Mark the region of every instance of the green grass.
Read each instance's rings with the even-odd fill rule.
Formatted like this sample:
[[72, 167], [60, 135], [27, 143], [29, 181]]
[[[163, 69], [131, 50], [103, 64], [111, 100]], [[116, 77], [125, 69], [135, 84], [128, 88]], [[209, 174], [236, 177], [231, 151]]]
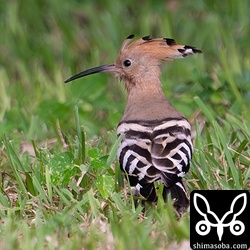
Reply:
[[250, 98], [249, 1], [160, 1], [110, 1], [55, 1], [12, 0], [0, 3], [0, 31], [1, 35], [0, 54], [0, 223], [0, 249], [180, 249], [178, 245], [189, 244], [189, 211], [177, 221], [171, 203], [165, 204], [161, 199], [157, 205], [144, 207], [139, 200], [135, 200], [129, 195], [130, 189], [124, 180], [116, 160], [117, 141], [115, 130], [124, 109], [126, 98], [125, 92], [113, 75], [105, 74], [93, 75], [69, 84], [64, 84], [65, 79], [82, 70], [114, 61], [123, 40], [133, 32], [137, 37], [148, 35], [176, 38], [177, 42], [193, 45], [203, 50], [203, 54], [165, 64], [161, 78], [166, 95], [175, 107], [191, 119], [195, 140], [195, 150], [190, 171], [184, 178], [190, 192], [196, 189], [250, 189], [250, 119], [249, 112]]

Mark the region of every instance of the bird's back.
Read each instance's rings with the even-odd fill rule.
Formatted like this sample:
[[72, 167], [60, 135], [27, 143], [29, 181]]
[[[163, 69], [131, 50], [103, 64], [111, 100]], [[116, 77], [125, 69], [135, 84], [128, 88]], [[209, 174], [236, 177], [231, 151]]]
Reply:
[[118, 125], [117, 132], [118, 136], [122, 134], [124, 136], [120, 145], [118, 152], [118, 157], [122, 170], [128, 174], [130, 185], [135, 187], [147, 200], [152, 202], [157, 200], [157, 194], [154, 185], [154, 181], [159, 181], [164, 184], [164, 199], [169, 191], [174, 199], [176, 199], [175, 206], [187, 208], [188, 202], [186, 195], [186, 192], [181, 180], [184, 175], [188, 171], [193, 149], [191, 138], [190, 126], [187, 120], [183, 117], [179, 117], [177, 118], [169, 118], [161, 120], [136, 121], [123, 121]]

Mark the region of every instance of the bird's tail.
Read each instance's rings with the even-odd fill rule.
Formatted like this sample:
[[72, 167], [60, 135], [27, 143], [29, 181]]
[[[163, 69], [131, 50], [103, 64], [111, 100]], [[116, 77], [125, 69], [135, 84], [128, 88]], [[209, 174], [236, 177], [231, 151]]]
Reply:
[[172, 186], [170, 187], [164, 187], [163, 194], [164, 200], [167, 201], [167, 196], [170, 192], [171, 197], [174, 201], [174, 206], [177, 212], [181, 214], [185, 212], [187, 209], [189, 205], [189, 201], [187, 197], [187, 193], [182, 181], [179, 181]]

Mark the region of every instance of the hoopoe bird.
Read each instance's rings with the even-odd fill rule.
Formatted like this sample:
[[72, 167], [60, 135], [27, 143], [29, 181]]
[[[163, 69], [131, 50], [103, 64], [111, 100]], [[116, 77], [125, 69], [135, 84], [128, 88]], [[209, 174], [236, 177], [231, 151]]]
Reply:
[[183, 176], [188, 172], [193, 151], [193, 146], [191, 136], [191, 128], [189, 123], [183, 114], [173, 108], [165, 96], [160, 79], [161, 66], [163, 62], [202, 52], [202, 51], [192, 46], [177, 44], [174, 39], [166, 38], [153, 38], [147, 36], [130, 43], [134, 35], [130, 35], [123, 43], [115, 63], [92, 68], [75, 75], [64, 82], [69, 82], [75, 79], [100, 72], [114, 72], [118, 79], [124, 82], [127, 93], [127, 102], [124, 113], [117, 127], [117, 136], [124, 135], [118, 149], [117, 155], [121, 168], [127, 174], [131, 187], [135, 187], [138, 192], [150, 202], [157, 202], [157, 193], [154, 183], [158, 181], [164, 184], [163, 195], [165, 202], [169, 193], [174, 202], [174, 205], [177, 211], [181, 212], [185, 211], [189, 204], [186, 191], [182, 181]]

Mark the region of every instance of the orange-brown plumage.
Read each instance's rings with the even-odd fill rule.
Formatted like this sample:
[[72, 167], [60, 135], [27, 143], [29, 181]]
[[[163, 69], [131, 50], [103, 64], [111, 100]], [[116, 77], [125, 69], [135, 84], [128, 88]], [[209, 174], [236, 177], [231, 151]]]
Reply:
[[[196, 47], [190, 46], [177, 44], [174, 39], [168, 38], [150, 38], [150, 36], [147, 36], [139, 39], [130, 44], [129, 43], [132, 37], [133, 36], [129, 36], [124, 42], [121, 48], [121, 52], [118, 57], [119, 59], [120, 54], [128, 54], [136, 51], [144, 53], [148, 55], [150, 55], [151, 58], [155, 60], [166, 61], [172, 60], [176, 58], [182, 58], [189, 54], [200, 53], [202, 53], [201, 50], [194, 48]], [[190, 49], [190, 52], [186, 54], [183, 57], [183, 53], [185, 49], [186, 46], [186, 49]]]

